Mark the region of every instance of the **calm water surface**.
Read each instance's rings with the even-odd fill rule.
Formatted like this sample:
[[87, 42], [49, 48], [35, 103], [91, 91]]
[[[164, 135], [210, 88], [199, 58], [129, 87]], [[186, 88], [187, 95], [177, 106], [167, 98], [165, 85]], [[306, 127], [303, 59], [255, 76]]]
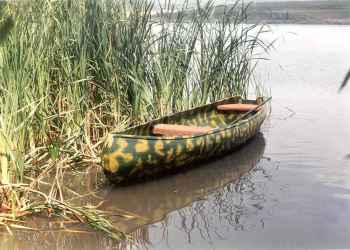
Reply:
[[97, 233], [50, 232], [50, 225], [45, 232], [26, 234], [22, 233], [12, 237], [7, 234], [0, 234], [0, 249], [178, 249], [230, 249], [253, 248], [277, 249], [282, 248], [305, 248], [309, 249], [332, 248], [350, 248], [350, 87], [340, 94], [336, 92], [346, 71], [350, 66], [350, 26], [307, 26], [277, 25], [272, 27], [274, 32], [267, 39], [279, 38], [271, 54], [271, 60], [259, 65], [257, 78], [265, 82], [273, 94], [272, 114], [265, 123], [260, 134], [237, 152], [217, 161], [208, 163], [198, 168], [154, 181], [116, 189], [106, 188], [100, 194], [106, 201], [102, 208], [112, 211], [129, 214], [130, 218], [125, 220], [115, 219], [115, 223], [125, 232], [132, 232], [138, 244], [116, 243]]

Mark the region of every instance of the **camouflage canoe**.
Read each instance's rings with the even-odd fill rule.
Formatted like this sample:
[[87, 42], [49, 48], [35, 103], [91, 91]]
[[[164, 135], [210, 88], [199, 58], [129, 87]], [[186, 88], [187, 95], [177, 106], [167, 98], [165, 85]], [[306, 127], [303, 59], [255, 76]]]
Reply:
[[[264, 103], [263, 97], [256, 100], [243, 100], [239, 97], [231, 97], [226, 99], [185, 111], [176, 113], [120, 132], [110, 133], [105, 142], [101, 157], [102, 159], [104, 172], [108, 179], [115, 184], [135, 179], [156, 175], [176, 169], [180, 167], [187, 166], [196, 161], [203, 160], [218, 156], [231, 151], [251, 138], [259, 131], [261, 125], [266, 117], [267, 111], [266, 104], [247, 114], [240, 112], [233, 112], [219, 111], [217, 107], [227, 104], [239, 103], [248, 104], [259, 104]], [[211, 127], [210, 131], [197, 134], [181, 136], [156, 136], [153, 132], [153, 128], [158, 124], [176, 124], [188, 126]], [[245, 118], [238, 120], [241, 117]]]

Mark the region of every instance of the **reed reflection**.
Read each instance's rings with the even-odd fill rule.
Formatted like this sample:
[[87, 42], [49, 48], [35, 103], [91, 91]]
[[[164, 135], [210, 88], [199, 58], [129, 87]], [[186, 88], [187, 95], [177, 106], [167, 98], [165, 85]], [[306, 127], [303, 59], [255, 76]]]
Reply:
[[[66, 229], [57, 229], [57, 224], [51, 228], [49, 226], [46, 230], [34, 231], [14, 231], [13, 237], [6, 232], [0, 232], [0, 250], [50, 250], [54, 249], [77, 250], [75, 249], [84, 250], [90, 250], [103, 249], [107, 250], [111, 249], [116, 250], [120, 250], [131, 249], [136, 246], [145, 246], [149, 245], [148, 238], [149, 233], [147, 228], [141, 228], [134, 231], [131, 235], [135, 240], [134, 242], [118, 242], [107, 237], [103, 233], [99, 233], [86, 229], [70, 227]], [[41, 222], [40, 224], [41, 228], [45, 222]]]
[[[130, 242], [116, 242], [108, 238], [104, 234], [95, 232], [79, 225], [52, 221], [48, 222], [46, 218], [33, 220], [28, 226], [35, 228], [45, 228], [40, 231], [15, 233], [15, 237], [11, 237], [6, 233], [0, 235], [0, 249], [19, 249], [23, 250], [46, 249], [118, 249], [147, 248], [152, 244], [151, 239], [152, 229], [149, 224], [158, 223], [160, 230], [156, 233], [166, 242], [170, 236], [169, 226], [176, 225], [186, 236], [190, 243], [194, 234], [198, 234], [203, 238], [210, 241], [214, 237], [224, 237], [221, 232], [221, 226], [217, 219], [235, 230], [245, 230], [246, 224], [245, 219], [251, 211], [257, 211], [263, 209], [264, 197], [256, 183], [252, 179], [253, 174], [265, 170], [258, 164], [263, 156], [266, 143], [262, 134], [259, 134], [248, 143], [235, 152], [227, 156], [207, 163], [203, 163], [187, 171], [168, 176], [152, 181], [135, 184], [123, 187], [111, 188], [110, 186], [100, 189], [97, 195], [93, 197], [86, 197], [94, 204], [98, 203], [94, 197], [99, 197], [98, 201], [105, 200], [103, 206], [99, 209], [108, 211], [112, 214], [125, 215], [112, 217], [113, 223], [122, 231], [131, 233], [135, 241], [132, 245]], [[82, 183], [81, 188], [88, 188], [93, 192], [101, 177], [95, 173], [87, 173], [89, 178], [85, 175], [82, 180], [74, 175], [74, 183]]]

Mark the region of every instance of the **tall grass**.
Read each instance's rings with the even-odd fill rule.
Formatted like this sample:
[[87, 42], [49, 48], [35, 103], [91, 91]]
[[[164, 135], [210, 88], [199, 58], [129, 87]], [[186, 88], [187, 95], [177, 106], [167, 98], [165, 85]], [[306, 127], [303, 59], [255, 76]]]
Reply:
[[256, 61], [255, 56], [257, 51], [267, 46], [258, 38], [264, 30], [258, 25], [244, 25], [246, 8], [238, 2], [227, 9], [220, 18], [214, 18], [215, 2], [209, 2], [189, 10], [185, 2], [182, 10], [175, 9], [171, 1], [161, 5], [143, 0], [57, 0], [16, 1], [13, 10], [16, 19], [15, 28], [0, 48], [0, 112], [1, 184], [22, 183], [34, 172], [38, 174], [48, 167], [63, 163], [70, 165], [97, 162], [99, 141], [109, 130], [121, 128], [231, 95], [247, 96]]

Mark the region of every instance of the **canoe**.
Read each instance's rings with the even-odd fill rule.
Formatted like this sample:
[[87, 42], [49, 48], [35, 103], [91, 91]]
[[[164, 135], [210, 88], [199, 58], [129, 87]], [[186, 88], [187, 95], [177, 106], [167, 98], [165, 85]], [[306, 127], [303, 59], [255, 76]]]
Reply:
[[[240, 97], [236, 96], [181, 112], [176, 113], [118, 132], [111, 132], [107, 137], [104, 143], [101, 157], [104, 172], [108, 179], [114, 184], [147, 177], [155, 176], [188, 166], [197, 161], [201, 161], [228, 153], [254, 136], [259, 130], [267, 114], [266, 99], [260, 98], [253, 100], [245, 100]], [[231, 109], [227, 108], [232, 105]]]

